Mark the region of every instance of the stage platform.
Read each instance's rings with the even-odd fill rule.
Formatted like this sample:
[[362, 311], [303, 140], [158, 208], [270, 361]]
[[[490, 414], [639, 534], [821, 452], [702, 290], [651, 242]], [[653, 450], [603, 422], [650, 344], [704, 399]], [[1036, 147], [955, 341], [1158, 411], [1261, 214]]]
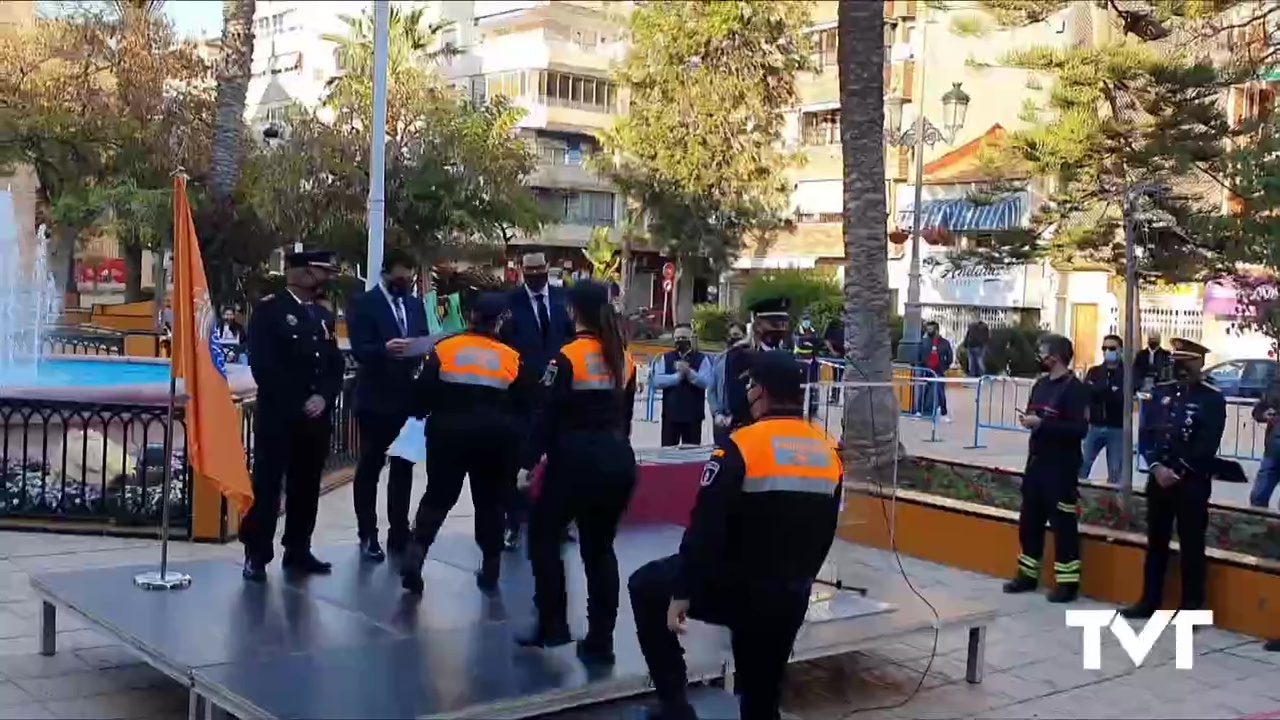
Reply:
[[[213, 717], [226, 711], [242, 718], [522, 718], [574, 710], [572, 717], [600, 717], [601, 704], [646, 693], [649, 684], [624, 589], [616, 639], [617, 665], [609, 671], [588, 670], [576, 659], [572, 645], [548, 651], [517, 648], [512, 637], [532, 619], [532, 577], [522, 554], [506, 554], [500, 592], [489, 598], [475, 589], [473, 571], [480, 557], [469, 533], [442, 533], [425, 568], [426, 592], [420, 600], [403, 595], [392, 564], [362, 564], [354, 544], [321, 548], [316, 553], [335, 564], [333, 576], [289, 579], [275, 566], [267, 584], [244, 583], [238, 563], [222, 560], [181, 563], [177, 568], [193, 576], [193, 586], [181, 591], [149, 592], [133, 588], [132, 576], [151, 567], [124, 567], [45, 574], [31, 579], [43, 601], [42, 653], [55, 653], [57, 609], [75, 614], [100, 632], [114, 638], [191, 691], [191, 716]], [[839, 654], [933, 626], [933, 615], [920, 610], [895, 611], [892, 604], [838, 591], [815, 604], [796, 644], [794, 661]], [[732, 671], [726, 631], [693, 622], [684, 640], [692, 682], [723, 677]], [[676, 551], [681, 527], [625, 527], [616, 543], [623, 580], [644, 562]], [[970, 682], [981, 681], [983, 631], [995, 614], [982, 607], [931, 598], [945, 625], [970, 628]], [[565, 552], [574, 634], [585, 632], [585, 589], [575, 545]], [[702, 701], [723, 707], [726, 693], [707, 689]]]

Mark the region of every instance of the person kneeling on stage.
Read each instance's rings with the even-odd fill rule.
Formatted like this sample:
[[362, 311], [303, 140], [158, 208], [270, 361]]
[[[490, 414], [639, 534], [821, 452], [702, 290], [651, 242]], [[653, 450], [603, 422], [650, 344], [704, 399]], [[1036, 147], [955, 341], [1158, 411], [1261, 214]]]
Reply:
[[1078, 470], [1082, 462], [1083, 441], [1088, 431], [1089, 391], [1070, 369], [1073, 352], [1071, 340], [1059, 335], [1047, 335], [1040, 340], [1038, 351], [1040, 364], [1047, 374], [1039, 378], [1032, 387], [1025, 412], [1020, 419], [1022, 426], [1030, 431], [1027, 462], [1022, 485], [1022, 501], [1019, 517], [1019, 532], [1021, 548], [1016, 576], [1004, 584], [1004, 593], [1020, 593], [1035, 590], [1039, 581], [1046, 521], [1053, 528], [1055, 539], [1055, 589], [1048, 597], [1049, 602], [1064, 603], [1077, 599], [1081, 575], [1080, 548], [1077, 516]]
[[730, 629], [742, 720], [772, 720], [779, 717], [781, 685], [794, 640], [806, 616], [812, 585], [833, 543], [840, 507], [843, 468], [834, 442], [816, 427], [802, 419], [804, 370], [787, 351], [767, 351], [752, 358], [749, 371], [748, 399], [755, 422], [733, 432], [728, 441], [716, 447], [704, 469], [697, 501], [678, 554], [643, 565], [630, 577], [629, 588], [639, 643], [661, 705], [659, 716], [667, 720], [696, 718], [686, 696], [687, 675], [678, 633], [684, 633], [687, 616]]
[[526, 373], [515, 350], [495, 339], [506, 310], [505, 298], [493, 292], [479, 295], [468, 312], [468, 331], [441, 340], [427, 357], [415, 387], [418, 416], [426, 415], [430, 449], [427, 456], [427, 487], [418, 507], [410, 541], [401, 566], [402, 586], [414, 594], [423, 592], [422, 568], [428, 551], [447, 516], [459, 498], [464, 478], [469, 478], [474, 510], [474, 533], [483, 558], [476, 582], [486, 592], [497, 589], [503, 540], [503, 502], [513, 489], [521, 440], [517, 423], [531, 399], [538, 378]]
[[527, 453], [519, 476], [522, 487], [538, 458], [545, 452], [546, 464], [541, 486], [530, 513], [528, 550], [535, 582], [536, 626], [516, 640], [523, 646], [552, 647], [570, 642], [564, 567], [561, 555], [561, 537], [567, 525], [576, 519], [580, 553], [586, 577], [588, 632], [577, 648], [579, 657], [588, 663], [613, 664], [613, 638], [619, 602], [619, 571], [613, 545], [619, 524], [636, 483], [636, 463], [630, 436], [636, 381], [634, 365], [621, 334], [606, 285], [583, 280], [568, 289], [569, 312], [576, 326], [576, 335], [548, 365], [541, 382], [542, 397], [538, 403]]

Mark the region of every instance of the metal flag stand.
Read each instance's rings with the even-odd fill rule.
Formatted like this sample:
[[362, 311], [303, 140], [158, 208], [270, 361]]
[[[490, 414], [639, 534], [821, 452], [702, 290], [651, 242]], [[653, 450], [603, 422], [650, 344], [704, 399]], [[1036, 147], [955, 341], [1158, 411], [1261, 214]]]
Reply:
[[[134, 586], [146, 590], [180, 590], [191, 586], [192, 578], [187, 574], [170, 570], [168, 566], [168, 550], [170, 531], [170, 504], [173, 458], [173, 426], [175, 413], [177, 373], [174, 362], [172, 341], [170, 347], [170, 374], [163, 448], [164, 456], [164, 466], [162, 475], [161, 504], [161, 557], [159, 570], [144, 572], [134, 576]], [[165, 285], [171, 279], [175, 280], [178, 266], [177, 245], [175, 241], [171, 270], [165, 274]], [[181, 168], [174, 175], [186, 177]], [[176, 222], [173, 230], [176, 238], [177, 228]]]

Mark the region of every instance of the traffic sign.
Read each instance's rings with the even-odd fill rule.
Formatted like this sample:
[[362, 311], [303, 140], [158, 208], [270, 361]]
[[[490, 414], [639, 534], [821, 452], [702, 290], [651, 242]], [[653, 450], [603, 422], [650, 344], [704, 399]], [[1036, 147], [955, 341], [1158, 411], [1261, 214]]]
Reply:
[[662, 272], [663, 278], [668, 281], [672, 280], [675, 276], [675, 267], [673, 263], [668, 262], [663, 265]]

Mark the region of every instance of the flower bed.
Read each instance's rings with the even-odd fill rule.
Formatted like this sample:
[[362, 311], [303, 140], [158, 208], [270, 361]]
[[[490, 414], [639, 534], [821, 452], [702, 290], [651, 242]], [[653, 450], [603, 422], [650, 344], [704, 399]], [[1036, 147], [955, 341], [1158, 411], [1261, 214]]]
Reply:
[[[1017, 512], [1021, 501], [1021, 473], [923, 458], [910, 458], [900, 467], [899, 483], [903, 487], [944, 497]], [[1208, 547], [1273, 560], [1280, 560], [1280, 516], [1251, 509], [1212, 505], [1206, 540]], [[1079, 511], [1082, 524], [1140, 534], [1146, 533], [1146, 497], [1140, 492], [1133, 492], [1132, 513], [1126, 513], [1122, 507], [1120, 490], [1101, 483], [1081, 482]]]

